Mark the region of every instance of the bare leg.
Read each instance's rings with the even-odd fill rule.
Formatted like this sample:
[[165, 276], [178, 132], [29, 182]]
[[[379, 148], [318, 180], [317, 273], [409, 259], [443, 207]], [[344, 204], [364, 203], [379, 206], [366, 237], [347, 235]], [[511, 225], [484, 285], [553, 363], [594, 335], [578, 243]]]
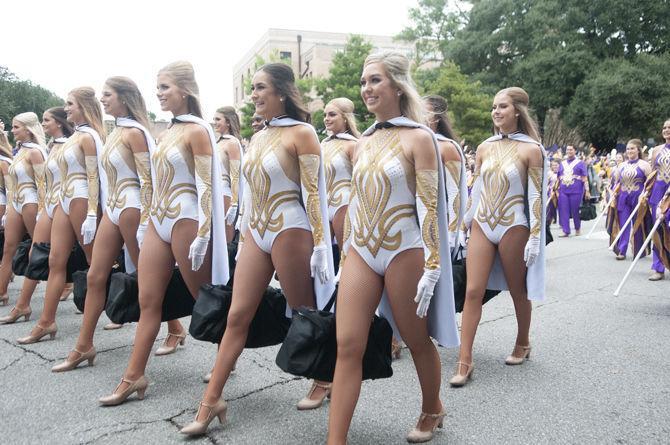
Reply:
[[[440, 414], [443, 409], [439, 396], [441, 381], [441, 369], [439, 356], [436, 348], [430, 338], [428, 331], [427, 318], [419, 318], [416, 314], [417, 305], [414, 301], [418, 284], [423, 272], [424, 257], [422, 249], [411, 249], [401, 253], [393, 259], [388, 268], [384, 277], [386, 288], [394, 319], [401, 336], [410, 350], [417, 372], [422, 394], [422, 412], [430, 414]], [[436, 420], [431, 418], [425, 418], [422, 425], [416, 425], [421, 431], [430, 431], [434, 426]]]
[[21, 215], [24, 225], [29, 235], [33, 238], [33, 235], [36, 223], [37, 218], [37, 212], [38, 208], [37, 204], [25, 204], [22, 208]]
[[[40, 216], [35, 226], [32, 238], [33, 244], [45, 242], [50, 242], [50, 237], [52, 221], [47, 215], [45, 209]], [[16, 304], [17, 309], [27, 309], [30, 305], [31, 300], [38, 282], [24, 277], [24, 281], [21, 290], [20, 296]]]
[[13, 206], [9, 205], [5, 226], [5, 237], [2, 261], [0, 268], [0, 295], [7, 294], [8, 285], [12, 275], [12, 259], [17, 249], [19, 243], [22, 239], [26, 231], [21, 215], [14, 210]]
[[459, 361], [468, 364], [472, 363], [472, 351], [475, 336], [481, 316], [483, 300], [489, 275], [495, 258], [496, 246], [487, 239], [477, 222], [472, 223], [471, 235], [468, 245], [468, 254], [466, 260], [467, 283], [465, 301], [461, 321], [461, 345], [459, 355]]
[[[249, 326], [273, 273], [274, 269], [270, 255], [262, 251], [256, 244], [251, 234], [247, 233], [245, 237], [245, 245], [240, 255], [235, 272], [233, 292], [230, 310], [228, 316], [226, 329], [219, 348], [211, 378], [204, 393], [203, 402], [212, 405], [219, 400], [226, 382], [239, 356], [242, 352], [247, 338]], [[204, 410], [200, 410], [203, 416], [209, 415]]]
[[344, 240], [343, 239], [344, 221], [348, 206], [343, 206], [336, 212], [333, 218], [332, 225], [333, 231], [339, 247], [341, 251], [343, 247]]
[[383, 288], [383, 278], [375, 273], [365, 262], [354, 249], [350, 249], [341, 276], [337, 299], [336, 333], [337, 337], [337, 356], [330, 407], [328, 434], [328, 444], [333, 445], [345, 444], [351, 422], [360, 392], [362, 377], [362, 360], [366, 348], [371, 320], [380, 300]]
[[524, 250], [529, 234], [528, 228], [520, 226], [512, 228], [504, 235], [499, 244], [498, 248], [504, 273], [514, 304], [518, 327], [518, 331], [514, 351], [512, 355], [519, 357], [523, 356], [524, 350], [518, 346], [529, 346], [529, 332], [531, 320], [532, 304], [527, 298], [526, 279], [526, 266], [524, 260]]

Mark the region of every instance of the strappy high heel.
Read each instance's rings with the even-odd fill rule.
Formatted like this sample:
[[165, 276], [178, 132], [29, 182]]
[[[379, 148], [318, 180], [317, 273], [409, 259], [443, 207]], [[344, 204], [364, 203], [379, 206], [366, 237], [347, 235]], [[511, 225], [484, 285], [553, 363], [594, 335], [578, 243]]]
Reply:
[[[139, 400], [144, 400], [145, 392], [149, 384], [147, 379], [143, 376], [139, 377], [136, 381], [132, 381], [122, 378], [119, 384], [111, 395], [106, 396], [99, 398], [99, 403], [104, 406], [115, 406], [125, 402], [128, 397], [137, 391], [137, 396]], [[125, 382], [129, 385], [123, 392], [116, 393], [117, 389]]]
[[[461, 387], [465, 385], [472, 377], [473, 372], [474, 368], [473, 363], [468, 364], [464, 362], [457, 362], [457, 367], [456, 374], [449, 380], [449, 384], [453, 387]], [[461, 367], [466, 367], [466, 374], [460, 374]]]
[[[437, 428], [443, 428], [443, 420], [446, 415], [445, 411], [440, 412], [442, 413], [437, 414], [421, 413], [420, 417], [417, 423], [417, 427], [410, 431], [406, 438], [407, 442], [412, 443], [422, 443], [427, 442], [433, 439], [434, 433]], [[418, 426], [427, 418], [433, 419], [436, 421], [430, 431], [426, 431], [418, 430]]]
[[35, 333], [31, 332], [28, 336], [17, 339], [17, 343], [22, 344], [32, 344], [37, 342], [41, 340], [45, 336], [49, 335], [51, 340], [54, 339], [57, 331], [57, 327], [55, 322], [45, 328], [41, 326], [38, 323], [34, 329]]
[[95, 358], [97, 354], [95, 347], [91, 347], [89, 351], [85, 352], [81, 352], [75, 348], [72, 352], [78, 353], [78, 357], [73, 360], [69, 360], [68, 358], [63, 362], [59, 364], [52, 367], [52, 372], [63, 372], [70, 371], [76, 368], [81, 362], [88, 361], [88, 366], [93, 366]]
[[19, 309], [18, 307], [14, 306], [8, 315], [4, 316], [5, 317], [0, 318], [0, 324], [11, 324], [16, 322], [22, 317], [24, 317], [24, 321], [28, 321], [30, 319], [32, 312], [31, 308], [29, 307], [26, 309]]
[[526, 346], [519, 345], [515, 345], [515, 349], [520, 347], [523, 351], [523, 355], [520, 357], [514, 356], [513, 353], [505, 359], [505, 364], [510, 365], [521, 365], [524, 361], [530, 357], [531, 347], [530, 345]]
[[226, 422], [227, 404], [224, 400], [219, 400], [215, 405], [209, 405], [203, 402], [200, 402], [196, 418], [197, 419], [201, 409], [204, 407], [209, 409], [209, 413], [204, 421], [199, 421], [195, 420], [180, 430], [180, 433], [191, 436], [196, 436], [205, 434], [209, 425], [214, 418], [217, 417], [222, 425]]
[[[297, 410], [309, 410], [319, 408], [323, 403], [325, 399], [330, 397], [331, 389], [331, 384], [322, 384], [314, 381], [307, 395], [297, 403]], [[315, 399], [310, 399], [311, 396], [318, 387], [324, 390], [322, 397]]]
[[[154, 355], [159, 356], [171, 354], [176, 352], [178, 346], [181, 345], [183, 346], [185, 343], [185, 339], [187, 335], [186, 332], [178, 333], [173, 333], [169, 332], [163, 344], [155, 351]], [[177, 343], [173, 346], [168, 345], [168, 341], [171, 337], [175, 337], [178, 339]]]
[[74, 284], [70, 283], [65, 286], [61, 295], [59, 301], [66, 301], [73, 292], [73, 285]]

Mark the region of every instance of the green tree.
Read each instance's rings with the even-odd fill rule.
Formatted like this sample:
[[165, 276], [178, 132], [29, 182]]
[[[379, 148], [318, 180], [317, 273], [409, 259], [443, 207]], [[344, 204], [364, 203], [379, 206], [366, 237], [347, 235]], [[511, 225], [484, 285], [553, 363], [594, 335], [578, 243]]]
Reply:
[[[45, 110], [54, 106], [62, 106], [64, 101], [53, 93], [27, 80], [22, 80], [18, 78], [5, 67], [0, 66], [0, 117], [6, 124], [6, 131], [11, 125], [11, 119], [16, 115], [23, 112], [32, 111], [36, 113], [40, 118]], [[9, 137], [12, 137], [10, 132]]]
[[452, 62], [446, 62], [441, 67], [430, 70], [419, 70], [416, 74], [416, 78], [419, 89], [423, 94], [437, 94], [442, 96], [447, 100], [449, 108], [448, 114], [458, 138], [466, 144], [474, 148], [481, 142], [491, 135], [491, 119], [490, 112], [492, 100], [492, 95], [486, 93], [479, 81], [471, 81], [467, 76], [460, 72], [459, 68]]
[[670, 115], [670, 76], [667, 72], [667, 68], [670, 64], [670, 54], [658, 55], [640, 54], [634, 60], [616, 59], [606, 60], [594, 68], [586, 79], [577, 89], [575, 95], [567, 109], [567, 122], [579, 129], [582, 135], [599, 147], [611, 147], [620, 139], [658, 137], [664, 118]]
[[[365, 129], [374, 122], [374, 116], [369, 113], [360, 95], [360, 78], [364, 61], [372, 49], [372, 45], [360, 36], [352, 35], [348, 40], [343, 50], [335, 54], [327, 78], [314, 80], [317, 94], [326, 105], [333, 98], [344, 97], [348, 98], [354, 102], [356, 116], [358, 123], [359, 129]], [[313, 121], [318, 131], [323, 132], [323, 111], [314, 114]]]

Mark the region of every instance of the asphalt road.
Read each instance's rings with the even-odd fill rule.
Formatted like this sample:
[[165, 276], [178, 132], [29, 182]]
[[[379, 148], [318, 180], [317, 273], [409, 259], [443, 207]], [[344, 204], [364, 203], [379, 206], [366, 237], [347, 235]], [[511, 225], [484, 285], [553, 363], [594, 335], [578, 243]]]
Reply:
[[[646, 280], [651, 260], [643, 258], [618, 299], [611, 294], [631, 262], [618, 262], [607, 249], [603, 231], [588, 240], [581, 236], [558, 240], [548, 247], [548, 300], [535, 305], [531, 335], [533, 349], [530, 362], [518, 367], [508, 367], [502, 362], [513, 346], [516, 327], [511, 298], [504, 292], [486, 305], [476, 341], [474, 381], [462, 389], [452, 389], [443, 383], [442, 398], [449, 415], [432, 443], [446, 444], [633, 443], [669, 443], [670, 431], [670, 280], [653, 283]], [[0, 327], [0, 443], [14, 444], [57, 443], [137, 443], [316, 444], [325, 442], [328, 408], [299, 413], [294, 405], [309, 389], [309, 382], [283, 373], [273, 364], [278, 347], [244, 351], [224, 394], [230, 404], [227, 425], [212, 424], [207, 437], [189, 441], [178, 434], [178, 429], [192, 420], [205, 385], [200, 380], [212, 365], [216, 347], [187, 338], [186, 346], [171, 356], [151, 358], [146, 376], [152, 382], [144, 401], [133, 400], [119, 407], [99, 408], [97, 398], [111, 392], [120, 379], [131, 350], [135, 326], [129, 325], [118, 331], [102, 331], [107, 317], [102, 318], [95, 336], [98, 356], [95, 366], [55, 375], [49, 369], [63, 359], [74, 344], [81, 319], [70, 300], [59, 305], [57, 339], [23, 347], [14, 340], [28, 333], [34, 321]], [[394, 378], [364, 383], [350, 433], [350, 444], [401, 444], [421, 412], [417, 378], [407, 349], [400, 360], [394, 362]], [[453, 372], [457, 350], [440, 349], [445, 383]], [[40, 315], [44, 285], [40, 285], [33, 301], [33, 320]], [[21, 281], [17, 279], [10, 287], [11, 304], [15, 301]], [[163, 325], [157, 346], [166, 334]]]

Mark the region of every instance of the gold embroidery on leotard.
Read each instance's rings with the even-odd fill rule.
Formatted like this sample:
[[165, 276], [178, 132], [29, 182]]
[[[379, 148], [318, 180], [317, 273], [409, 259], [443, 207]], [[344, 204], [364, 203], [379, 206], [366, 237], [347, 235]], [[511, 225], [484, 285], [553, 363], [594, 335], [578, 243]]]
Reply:
[[272, 217], [277, 208], [286, 202], [299, 201], [300, 195], [297, 190], [286, 190], [278, 192], [270, 196], [271, 179], [263, 164], [263, 159], [270, 154], [279, 146], [281, 139], [281, 130], [277, 128], [268, 128], [259, 133], [254, 137], [248, 151], [243, 168], [251, 194], [251, 209], [245, 210], [249, 212], [249, 227], [258, 231], [260, 236], [264, 237], [266, 231], [277, 232], [281, 231], [284, 223], [283, 214], [279, 213], [276, 218]]
[[60, 177], [57, 182], [50, 168], [48, 168], [48, 164], [50, 160], [55, 160], [58, 168], [57, 158], [57, 154], [62, 150], [63, 144], [54, 144], [52, 147], [47, 160], [45, 172], [46, 184], [46, 188], [45, 205], [57, 205], [58, 203], [61, 185]]
[[12, 195], [13, 197], [13, 202], [19, 206], [23, 205], [25, 201], [25, 191], [36, 190], [36, 186], [34, 182], [19, 182], [17, 171], [18, 166], [22, 164], [25, 171], [28, 176], [35, 177], [31, 175], [32, 169], [28, 163], [28, 149], [25, 148], [20, 150], [9, 167], [9, 173], [12, 178], [12, 182], [14, 186]]
[[416, 172], [416, 194], [427, 210], [421, 225], [422, 237], [425, 247], [428, 251], [428, 256], [425, 260], [425, 268], [432, 270], [438, 269], [440, 265], [439, 243], [440, 243], [437, 213], [438, 191], [438, 175], [437, 171], [429, 170], [421, 170]]
[[643, 183], [645, 179], [644, 177], [638, 177], [637, 167], [637, 163], [631, 164], [626, 162], [622, 169], [620, 177], [621, 191], [626, 192], [630, 192], [635, 191], [639, 189], [639, 185]]
[[118, 172], [111, 159], [112, 155], [116, 150], [131, 171], [136, 171], [135, 164], [128, 159], [132, 154], [131, 149], [123, 143], [121, 128], [116, 128], [107, 139], [102, 156], [101, 163], [107, 177], [108, 192], [107, 203], [107, 207], [111, 209], [122, 209], [126, 207], [127, 198], [125, 193], [128, 188], [135, 188], [139, 187], [139, 179], [132, 177], [118, 180]]
[[201, 194], [200, 201], [200, 210], [204, 217], [204, 221], [202, 221], [198, 230], [198, 236], [203, 237], [209, 236], [212, 218], [212, 167], [213, 157], [210, 155], [194, 155], [195, 167], [195, 173], [200, 180], [202, 181], [204, 189]]
[[400, 143], [398, 130], [390, 130], [383, 131], [376, 131], [365, 143], [361, 150], [361, 154], [355, 167], [352, 182], [352, 187], [358, 199], [355, 218], [354, 241], [359, 247], [366, 247], [375, 258], [381, 248], [392, 251], [398, 249], [402, 243], [402, 232], [399, 230], [393, 234], [390, 233], [395, 223], [404, 218], [410, 218], [415, 216], [415, 209], [413, 204], [402, 204], [386, 209], [391, 193], [391, 182], [384, 169], [386, 165], [402, 154], [402, 147]]
[[320, 163], [320, 156], [315, 154], [305, 154], [299, 156], [300, 174], [302, 186], [304, 187], [307, 194], [306, 201], [306, 211], [309, 222], [312, 228], [312, 232], [314, 247], [322, 244], [324, 235], [323, 230], [323, 225], [318, 188], [318, 182]]
[[538, 193], [537, 198], [530, 205], [534, 218], [535, 223], [530, 230], [530, 236], [540, 237], [541, 228], [541, 221], [542, 201], [541, 197], [542, 177], [543, 169], [540, 167], [530, 167], [528, 170], [528, 175]]
[[336, 169], [334, 163], [336, 157], [341, 156], [345, 161], [347, 172], [351, 177], [351, 162], [344, 150], [347, 141], [337, 139], [325, 142], [323, 151], [324, 157], [324, 164], [327, 194], [328, 198], [328, 205], [331, 207], [338, 207], [343, 204], [343, 192], [351, 188], [351, 180], [346, 178], [336, 181]]
[[[461, 161], [447, 161], [445, 164], [445, 168], [455, 183], [459, 188], [460, 180]], [[454, 215], [458, 216], [460, 212], [460, 203], [461, 199], [460, 192], [457, 192], [455, 197], [448, 196], [449, 200], [452, 204]], [[455, 218], [450, 222], [448, 230], [454, 233], [457, 229], [457, 218]]]
[[140, 200], [142, 208], [140, 220], [140, 224], [144, 224], [148, 222], [152, 199], [153, 191], [153, 186], [151, 180], [150, 153], [148, 152], [141, 152], [137, 153], [134, 153], [135, 164], [140, 182]]
[[511, 211], [516, 204], [523, 204], [525, 198], [521, 195], [508, 195], [510, 187], [510, 182], [506, 172], [519, 159], [517, 151], [518, 143], [505, 143], [495, 142], [489, 151], [487, 157], [482, 166], [481, 177], [483, 181], [481, 191], [480, 207], [477, 213], [477, 220], [481, 223], [487, 224], [493, 231], [498, 225], [509, 226], [514, 222], [514, 213]]
[[74, 182], [82, 180], [87, 180], [87, 175], [83, 172], [75, 172], [69, 173], [69, 169], [65, 153], [69, 150], [74, 150], [76, 160], [82, 168], [85, 168], [83, 152], [78, 144], [79, 142], [79, 137], [71, 136], [64, 144], [60, 151], [57, 153], [56, 158], [61, 174], [61, 195], [63, 199], [74, 197]]
[[659, 154], [656, 159], [657, 166], [658, 170], [657, 179], [658, 180], [666, 182], [670, 182], [670, 149], [664, 147]]
[[188, 182], [174, 184], [175, 168], [168, 158], [168, 154], [171, 148], [176, 146], [177, 150], [183, 157], [189, 167], [190, 173], [193, 173], [192, 163], [193, 163], [192, 157], [187, 159], [188, 154], [185, 149], [182, 149], [180, 139], [186, 126], [182, 125], [178, 125], [171, 128], [164, 136], [158, 148], [152, 158], [153, 164], [155, 168], [155, 182], [156, 188], [153, 194], [153, 200], [151, 213], [158, 219], [159, 223], [163, 222], [165, 218], [175, 219], [181, 214], [181, 204], [176, 199], [183, 194], [192, 194], [197, 196], [196, 188], [194, 183]]
[[231, 187], [231, 193], [232, 195], [231, 204], [237, 204], [239, 199], [239, 188], [240, 166], [240, 161], [231, 159], [229, 162], [230, 169]]

